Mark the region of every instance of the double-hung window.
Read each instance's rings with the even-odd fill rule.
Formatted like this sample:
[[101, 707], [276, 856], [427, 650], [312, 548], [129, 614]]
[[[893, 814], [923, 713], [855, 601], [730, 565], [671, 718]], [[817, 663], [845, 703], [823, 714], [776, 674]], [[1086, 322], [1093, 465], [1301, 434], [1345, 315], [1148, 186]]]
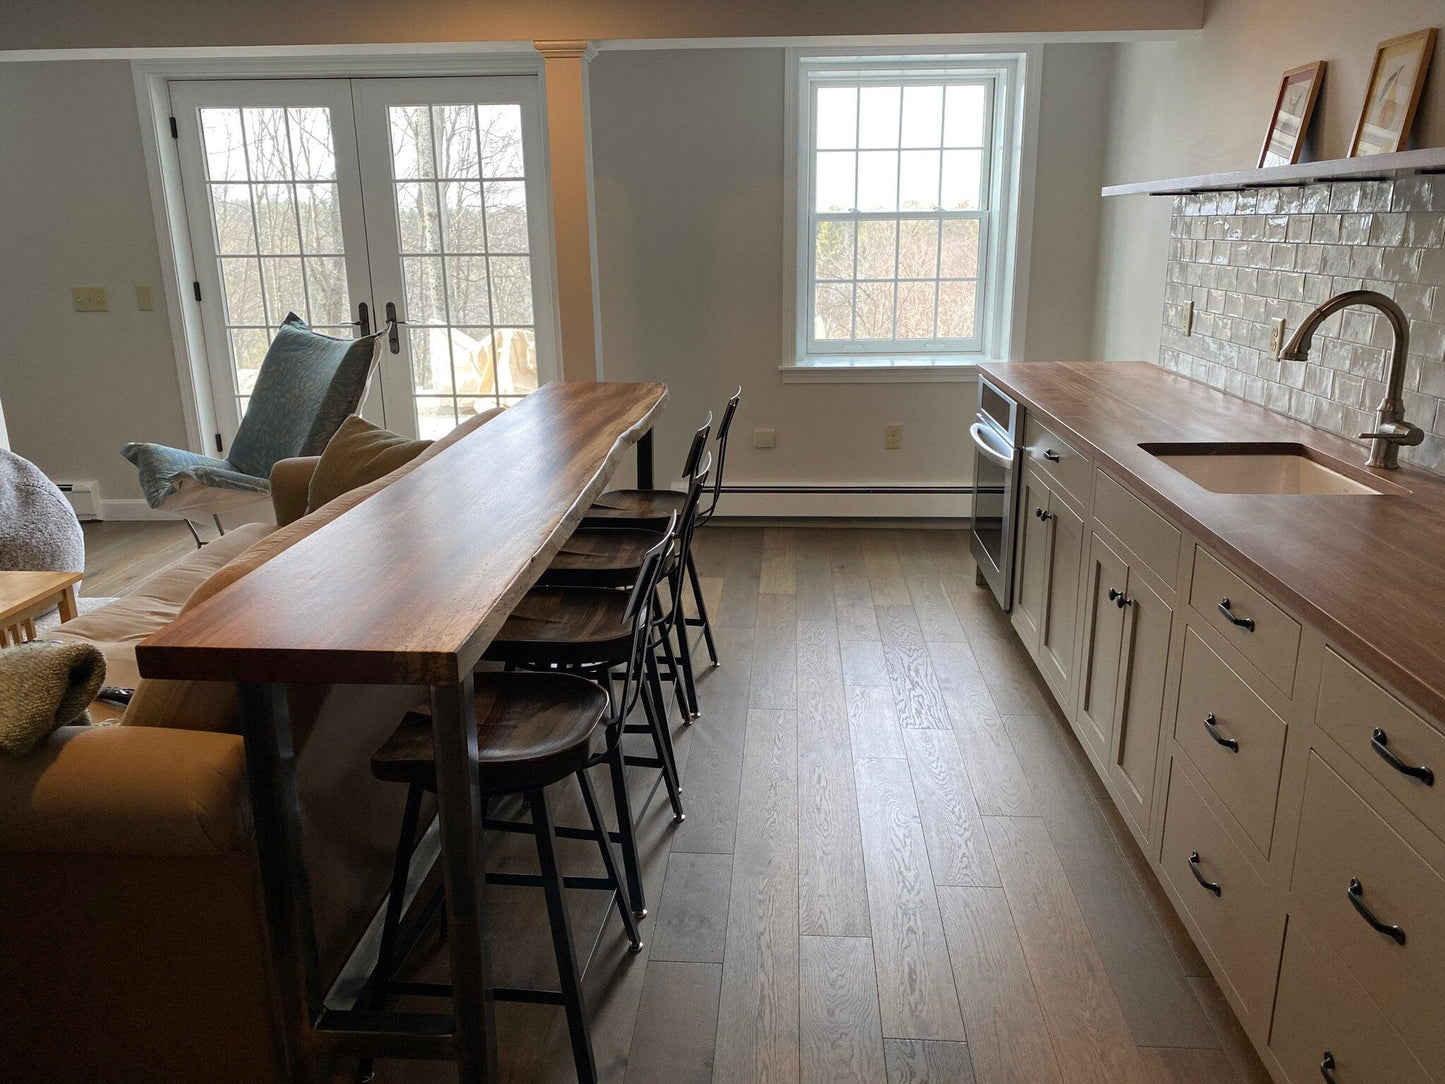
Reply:
[[971, 57], [919, 58], [802, 57], [798, 61], [796, 231], [796, 354], [791, 367], [951, 365], [1007, 356], [1014, 225], [1017, 211], [1018, 111], [1022, 58], [1013, 53]]

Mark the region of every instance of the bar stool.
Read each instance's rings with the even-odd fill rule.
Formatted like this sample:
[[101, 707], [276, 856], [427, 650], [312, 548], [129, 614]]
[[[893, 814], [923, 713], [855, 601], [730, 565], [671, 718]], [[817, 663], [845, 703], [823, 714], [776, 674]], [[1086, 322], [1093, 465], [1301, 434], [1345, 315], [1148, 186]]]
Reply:
[[[568, 539], [538, 582], [546, 586], [613, 588], [632, 583], [645, 553], [662, 538], [659, 531], [634, 528], [580, 528]], [[672, 654], [670, 642], [666, 652], [667, 673], [674, 681], [687, 723], [699, 718], [700, 711], [683, 604], [684, 577], [702, 493], [711, 465], [711, 455], [707, 453], [690, 478], [679, 521], [676, 559], [662, 574], [668, 583], [670, 602], [669, 626], [676, 639], [677, 655]]]
[[[668, 490], [616, 490], [606, 492], [594, 502], [583, 521], [582, 527], [658, 527], [672, 511], [680, 507], [681, 494]], [[705, 525], [715, 513], [720, 498], [729, 432], [743, 392], [740, 386], [727, 403], [717, 431], [717, 450], [712, 492], [709, 502], [698, 514], [697, 526]], [[686, 627], [701, 628], [711, 663], [715, 668], [720, 662], [695, 563], [689, 551], [686, 568], [698, 616], [685, 618]], [[689, 478], [695, 471], [701, 449], [695, 434], [682, 475]]]
[[[623, 614], [629, 641], [620, 693], [572, 674], [515, 672], [478, 674], [475, 679], [480, 784], [485, 802], [507, 795], [521, 795], [531, 815], [531, 822], [486, 820], [487, 828], [531, 834], [536, 843], [541, 875], [486, 873], [487, 883], [542, 887], [545, 897], [561, 989], [494, 988], [496, 1000], [559, 1004], [565, 1007], [578, 1081], [591, 1084], [598, 1079], [584, 996], [563, 888], [602, 889], [613, 893], [633, 953], [643, 948], [637, 924], [587, 770], [601, 763], [614, 763], [626, 719], [642, 693], [655, 589], [663, 567], [676, 545], [672, 527], [647, 555]], [[424, 795], [437, 789], [430, 713], [411, 712], [372, 758], [372, 774], [380, 780], [407, 784], [408, 791], [378, 955], [369, 986], [369, 1008], [379, 1011], [391, 995], [451, 997], [449, 985], [397, 981], [393, 975], [411, 947], [399, 951], [405, 893]], [[602, 878], [563, 877], [557, 864], [556, 837], [595, 839], [607, 874]], [[577, 780], [591, 827], [570, 830], [554, 825], [548, 788], [572, 776]], [[440, 892], [412, 906], [422, 912], [411, 928], [420, 930], [442, 906]], [[593, 751], [593, 736], [599, 725], [605, 726], [604, 751]], [[370, 1064], [362, 1063], [361, 1076], [369, 1074]]]

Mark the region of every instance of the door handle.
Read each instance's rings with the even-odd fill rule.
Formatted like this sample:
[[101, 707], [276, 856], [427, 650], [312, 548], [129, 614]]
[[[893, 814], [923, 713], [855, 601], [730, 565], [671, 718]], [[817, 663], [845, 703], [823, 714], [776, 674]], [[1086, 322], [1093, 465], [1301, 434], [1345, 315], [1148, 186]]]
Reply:
[[397, 318], [395, 303], [388, 301], [385, 308], [386, 321], [389, 329], [388, 334], [389, 351], [394, 355], [399, 353], [399, 335], [398, 326], [407, 322]]
[[1006, 469], [1011, 469], [1014, 465], [1012, 454], [1006, 454], [993, 447], [984, 433], [984, 426], [977, 422], [970, 426], [970, 435], [980, 454], [997, 465]]
[[368, 304], [364, 301], [358, 303], [358, 320], [353, 322], [353, 326], [357, 326], [360, 330], [360, 335], [363, 339], [371, 334], [370, 309]]
[[1239, 750], [1239, 741], [1221, 736], [1216, 728], [1216, 716], [1212, 713], [1208, 713], [1203, 721], [1208, 733], [1215, 742], [1236, 754]]
[[1255, 631], [1255, 622], [1253, 618], [1241, 618], [1232, 613], [1230, 597], [1223, 597], [1218, 605], [1219, 612], [1234, 625], [1250, 632]]
[[1189, 868], [1195, 879], [1202, 887], [1217, 897], [1222, 896], [1222, 889], [1220, 884], [1206, 879], [1199, 870], [1200, 856], [1196, 850], [1189, 854]]
[[1378, 755], [1400, 773], [1418, 779], [1427, 786], [1433, 786], [1434, 778], [1433, 770], [1427, 766], [1416, 766], [1406, 763], [1388, 748], [1388, 738], [1383, 729], [1377, 727], [1372, 731], [1371, 746]]

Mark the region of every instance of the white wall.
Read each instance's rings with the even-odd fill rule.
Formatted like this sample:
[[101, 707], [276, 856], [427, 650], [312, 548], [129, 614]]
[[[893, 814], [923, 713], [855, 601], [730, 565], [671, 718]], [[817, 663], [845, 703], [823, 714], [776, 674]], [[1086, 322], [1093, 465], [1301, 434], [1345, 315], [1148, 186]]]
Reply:
[[[118, 454], [128, 439], [186, 445], [177, 372], [161, 286], [160, 259], [151, 210], [128, 62], [0, 63], [0, 238], [5, 239], [0, 271], [5, 330], [0, 336], [0, 388], [11, 447], [57, 480], [99, 479], [104, 499], [141, 499], [134, 468]], [[109, 313], [73, 313], [70, 287], [101, 284], [109, 289]], [[152, 285], [156, 310], [143, 313], [136, 310], [134, 287]]]
[[[663, 379], [674, 391], [660, 431], [659, 466], [680, 463], [686, 436], [708, 408], [717, 409], [740, 382], [746, 394], [728, 479], [762, 484], [961, 483], [970, 475], [961, 426], [972, 408], [974, 385], [782, 385], [778, 372], [783, 340], [783, 50], [777, 49], [605, 52], [594, 62], [592, 96], [606, 377]], [[0, 234], [7, 242], [0, 283], [15, 325], [0, 340], [0, 388], [13, 448], [58, 480], [99, 479], [105, 499], [140, 499], [134, 471], [117, 453], [125, 440], [140, 439], [185, 446], [186, 437], [128, 63], [118, 61], [0, 63], [0, 147]], [[1097, 208], [1113, 45], [1046, 47], [1026, 354], [1034, 359], [1086, 357], [1092, 333]], [[112, 311], [80, 315], [70, 310], [73, 285], [106, 285]], [[754, 452], [748, 431], [759, 425], [778, 429], [777, 450]], [[882, 425], [904, 423], [904, 449], [883, 453]], [[135, 311], [136, 284], [153, 285], [157, 311]]]
[[[1316, 113], [1313, 159], [1344, 157], [1363, 101], [1377, 41], [1445, 22], [1442, 0], [1393, 0], [1372, 4], [1343, 0], [1211, 0], [1202, 31], [1182, 41], [1120, 44], [1115, 69], [1106, 169], [1107, 184], [1252, 167], [1257, 161], [1282, 71], [1321, 58], [1329, 65]], [[1101, 357], [1157, 360], [1162, 315], [1170, 199], [1135, 195], [1103, 201], [1094, 350]], [[1445, 51], [1438, 51], [1417, 119], [1417, 146], [1445, 145]]]
[[[605, 373], [609, 379], [657, 379], [670, 383], [673, 399], [658, 429], [660, 466], [680, 464], [689, 432], [740, 383], [745, 391], [728, 465], [729, 484], [958, 484], [972, 474], [964, 428], [977, 392], [972, 384], [784, 384], [779, 376], [785, 322], [790, 321], [784, 266], [784, 50], [759, 49], [603, 52], [593, 64], [591, 94]], [[1026, 354], [1036, 360], [1087, 357], [1092, 337], [1097, 221], [1112, 45], [1067, 45], [1044, 49], [1037, 202], [1034, 221]], [[881, 428], [892, 422], [905, 425], [903, 450], [884, 452]], [[777, 429], [776, 450], [754, 450], [749, 431], [756, 426]]]

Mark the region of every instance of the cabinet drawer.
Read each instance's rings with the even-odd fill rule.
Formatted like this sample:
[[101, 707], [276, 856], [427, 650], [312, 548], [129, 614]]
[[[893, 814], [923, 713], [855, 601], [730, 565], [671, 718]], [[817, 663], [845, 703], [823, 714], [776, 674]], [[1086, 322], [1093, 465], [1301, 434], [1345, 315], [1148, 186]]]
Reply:
[[[1238, 847], [1231, 840], [1182, 760], [1172, 758], [1160, 860], [1162, 868], [1205, 943], [1225, 973], [1221, 978], [1230, 984], [1251, 1019], [1268, 1019], [1281, 941], [1283, 914], [1267, 897], [1266, 888]], [[1193, 854], [1199, 855], [1197, 863], [1189, 861]], [[1217, 886], [1217, 892], [1200, 881]]]
[[[1445, 1066], [1445, 881], [1313, 751], [1308, 764], [1298, 846], [1291, 887], [1291, 911], [1305, 914], [1321, 932], [1321, 940], [1333, 947], [1425, 1065]], [[1373, 928], [1356, 905], [1403, 932], [1404, 943]]]
[[1333, 1063], [1332, 1074], [1339, 1084], [1428, 1084], [1429, 1077], [1376, 1007], [1349, 977], [1330, 965], [1319, 955], [1298, 922], [1291, 922], [1286, 940], [1269, 1045], [1291, 1084], [1318, 1084], [1324, 1077], [1320, 1067], [1327, 1058]]
[[[1196, 547], [1196, 556], [1190, 592], [1190, 603], [1196, 611], [1234, 647], [1243, 654], [1286, 695], [1292, 695], [1301, 630], [1297, 622], [1202, 547]], [[1233, 620], [1222, 611], [1226, 599]]]
[[1205, 642], [1192, 627], [1186, 630], [1175, 738], [1265, 859], [1269, 857], [1287, 726]]
[[1173, 590], [1175, 585], [1181, 536], [1179, 529], [1102, 471], [1097, 471], [1093, 515], [1130, 549], [1137, 558]]
[[[1375, 682], [1329, 649], [1325, 652], [1316, 721], [1343, 749], [1436, 834], [1445, 837], [1445, 737]], [[1429, 769], [1430, 784], [1400, 768]], [[1384, 754], [1392, 754], [1401, 766], [1392, 766]]]
[[1082, 508], [1087, 508], [1089, 492], [1091, 459], [1041, 423], [1031, 414], [1026, 414], [1024, 424], [1025, 460], [1042, 469], [1051, 480]]

